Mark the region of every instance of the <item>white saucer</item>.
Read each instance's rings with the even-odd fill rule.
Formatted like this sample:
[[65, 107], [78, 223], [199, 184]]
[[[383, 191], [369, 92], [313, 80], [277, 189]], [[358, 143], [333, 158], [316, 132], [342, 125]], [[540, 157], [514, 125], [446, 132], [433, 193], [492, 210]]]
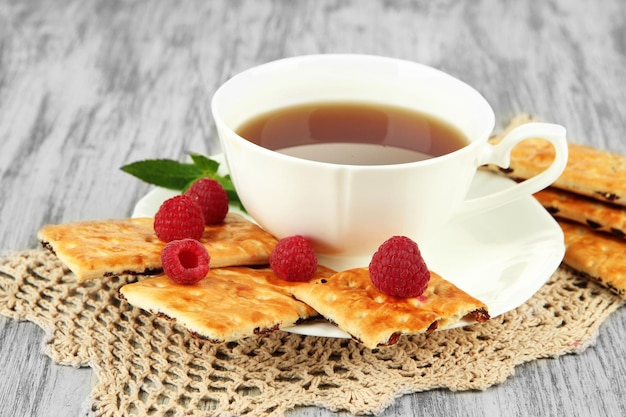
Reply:
[[[488, 212], [466, 219], [451, 223], [427, 241], [418, 243], [427, 265], [433, 270], [465, 291], [487, 304], [490, 315], [494, 317], [516, 308], [527, 300], [542, 286], [558, 267], [565, 253], [562, 230], [547, 211], [534, 198], [529, 196]], [[175, 191], [155, 188], [137, 202], [132, 217], [152, 217], [164, 200], [176, 194]], [[491, 173], [479, 171], [472, 184], [469, 197], [477, 196], [510, 186], [513, 181]], [[282, 330], [305, 335], [346, 338], [350, 337], [345, 332], [326, 322], [315, 322]], [[231, 206], [231, 211], [242, 213], [237, 208]], [[222, 162], [222, 156], [211, 157]]]

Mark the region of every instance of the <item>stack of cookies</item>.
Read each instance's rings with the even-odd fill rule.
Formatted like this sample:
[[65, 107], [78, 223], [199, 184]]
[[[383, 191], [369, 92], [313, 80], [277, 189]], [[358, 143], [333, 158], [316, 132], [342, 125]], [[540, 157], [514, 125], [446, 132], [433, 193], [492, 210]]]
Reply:
[[165, 243], [159, 240], [153, 230], [153, 218], [140, 218], [78, 222], [43, 226], [37, 235], [42, 245], [53, 253], [82, 281], [126, 274], [138, 275], [137, 282], [125, 285], [119, 291], [120, 296], [133, 306], [175, 321], [197, 336], [215, 343], [227, 342], [256, 335], [261, 336], [319, 317], [325, 318], [369, 348], [395, 344], [401, 335], [431, 332], [469, 322], [481, 322], [489, 319], [488, 307], [431, 270], [427, 289], [419, 297], [401, 298], [383, 294], [373, 286], [367, 267], [337, 272], [319, 265], [314, 276], [307, 282], [291, 282], [279, 278], [269, 266], [269, 257], [278, 242], [273, 236], [238, 214], [229, 213], [223, 223], [206, 226], [200, 242], [210, 254], [210, 271], [205, 278], [193, 284], [180, 284], [163, 274], [160, 255]]
[[[567, 167], [561, 176], [550, 187], [535, 194], [536, 199], [553, 215], [563, 230], [565, 239], [566, 252], [563, 263], [626, 299], [626, 222], [626, 157], [586, 146], [569, 143], [569, 157]], [[549, 166], [554, 156], [553, 148], [547, 141], [540, 139], [528, 139], [517, 145], [512, 151], [510, 168], [504, 169], [492, 166], [487, 168], [517, 180], [523, 180], [538, 174]], [[493, 137], [492, 142], [498, 142], [507, 132], [524, 123], [532, 122], [533, 118], [527, 115], [519, 115], [512, 120], [503, 133]]]

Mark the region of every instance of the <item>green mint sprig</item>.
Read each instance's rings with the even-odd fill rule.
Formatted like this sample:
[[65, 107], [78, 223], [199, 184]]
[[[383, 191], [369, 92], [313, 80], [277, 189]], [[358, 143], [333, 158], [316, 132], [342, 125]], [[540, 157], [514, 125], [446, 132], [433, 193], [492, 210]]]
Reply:
[[195, 153], [189, 154], [193, 163], [185, 163], [169, 159], [151, 159], [134, 162], [121, 167], [121, 170], [143, 181], [156, 186], [172, 190], [183, 192], [194, 182], [201, 178], [210, 178], [219, 182], [225, 190], [231, 203], [236, 204], [240, 209], [245, 210], [237, 194], [229, 174], [223, 175], [218, 174], [220, 163], [202, 155]]

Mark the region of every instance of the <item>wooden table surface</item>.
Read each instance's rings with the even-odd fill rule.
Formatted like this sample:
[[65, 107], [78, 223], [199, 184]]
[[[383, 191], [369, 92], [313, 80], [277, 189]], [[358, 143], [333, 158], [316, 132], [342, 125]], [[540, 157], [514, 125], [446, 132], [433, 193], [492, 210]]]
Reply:
[[[158, 1], [0, 0], [0, 250], [9, 251], [36, 247], [35, 231], [44, 223], [129, 216], [135, 203], [150, 188], [117, 169], [123, 164], [145, 158], [163, 157], [183, 160], [190, 151], [211, 154], [220, 152], [210, 112], [210, 98], [217, 87], [235, 73], [263, 62], [294, 55], [344, 52], [386, 55], [426, 63], [453, 74], [477, 88], [494, 107], [499, 125], [522, 110], [567, 127], [570, 140], [626, 154], [626, 4], [623, 0], [473, 1], [268, 1], [264, 0]], [[430, 391], [402, 397], [382, 415], [477, 416], [521, 416], [534, 415], [626, 416], [626, 309], [620, 309], [600, 329], [596, 344], [580, 354], [536, 361], [518, 367], [514, 377], [483, 392]], [[91, 370], [58, 366], [39, 352], [44, 332], [34, 325], [0, 318], [0, 416], [85, 416], [85, 401], [95, 379]], [[289, 414], [296, 416], [344, 415], [307, 407]]]

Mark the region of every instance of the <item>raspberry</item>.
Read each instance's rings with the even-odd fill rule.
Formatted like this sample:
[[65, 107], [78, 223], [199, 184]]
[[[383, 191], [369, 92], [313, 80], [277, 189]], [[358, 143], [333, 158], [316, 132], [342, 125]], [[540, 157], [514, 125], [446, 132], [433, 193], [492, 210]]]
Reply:
[[157, 212], [154, 219], [154, 229], [158, 238], [165, 242], [189, 238], [199, 240], [203, 235], [205, 223], [201, 208], [191, 197], [183, 195], [178, 195], [165, 201], [161, 206]]
[[218, 181], [208, 178], [201, 178], [193, 183], [184, 193], [192, 198], [200, 205], [207, 225], [222, 223], [229, 209], [229, 201], [227, 193]]
[[276, 275], [285, 280], [290, 281], [308, 281], [315, 273], [317, 269], [317, 258], [313, 248], [309, 241], [301, 235], [294, 235], [280, 240], [275, 247], [270, 256], [269, 262], [272, 269]]
[[369, 267], [370, 277], [373, 285], [380, 291], [386, 294], [398, 297], [416, 297], [422, 294], [426, 290], [430, 277], [430, 272], [422, 257], [417, 244], [406, 236], [394, 236], [383, 243], [372, 257]]
[[205, 278], [209, 271], [209, 267], [210, 257], [205, 247], [199, 241], [192, 239], [183, 239], [169, 242], [162, 251], [161, 256], [162, 266], [165, 274], [179, 284], [192, 284]]

